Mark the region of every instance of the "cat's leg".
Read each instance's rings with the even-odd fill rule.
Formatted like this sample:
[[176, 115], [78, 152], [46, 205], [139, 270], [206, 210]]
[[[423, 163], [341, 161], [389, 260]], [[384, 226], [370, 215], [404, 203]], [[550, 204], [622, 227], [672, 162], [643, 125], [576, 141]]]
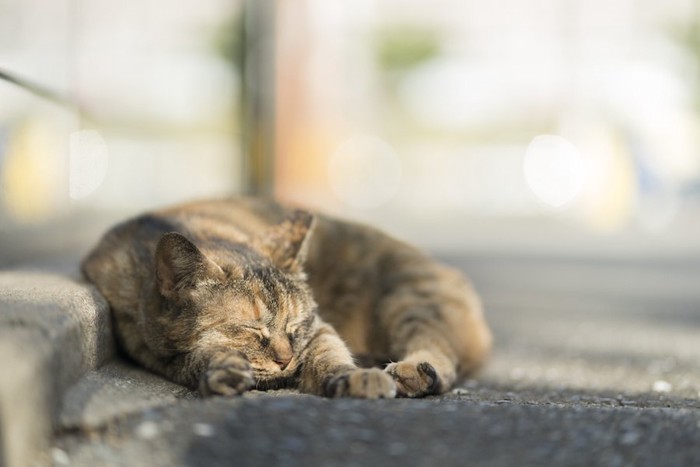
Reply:
[[146, 366], [162, 374], [172, 381], [198, 390], [202, 396], [222, 395], [227, 396], [239, 395], [255, 386], [255, 382], [253, 372], [249, 362], [240, 352], [229, 349], [222, 348], [218, 349], [196, 349], [192, 351], [167, 358], [150, 358], [145, 362]]
[[484, 359], [491, 346], [491, 334], [483, 318], [480, 301], [470, 285], [459, 275], [448, 270], [439, 270], [432, 278], [406, 284], [386, 296], [379, 304], [378, 314], [382, 336], [387, 344], [387, 350], [395, 361], [387, 366], [385, 371], [395, 379], [399, 396], [418, 397], [446, 392], [454, 385], [458, 377], [475, 369]]
[[333, 328], [325, 323], [321, 323], [317, 328], [314, 335], [305, 349], [303, 357], [304, 364], [300, 375], [299, 389], [304, 392], [331, 397], [382, 398], [393, 398], [396, 394], [396, 385], [390, 375], [376, 368], [365, 369], [356, 367], [349, 350]]
[[255, 383], [253, 372], [249, 363], [241, 353], [236, 351], [222, 351], [216, 353], [210, 357], [206, 370], [200, 375], [198, 390], [203, 396], [218, 395], [231, 396], [240, 394], [254, 387]]
[[405, 313], [398, 319], [390, 333], [390, 353], [398, 358], [397, 362], [390, 363], [385, 370], [396, 382], [398, 395], [406, 397], [418, 397], [434, 394], [440, 394], [450, 389], [457, 379], [458, 358], [445, 333], [451, 332], [446, 329], [442, 329], [444, 324], [431, 318], [432, 313], [419, 307]]

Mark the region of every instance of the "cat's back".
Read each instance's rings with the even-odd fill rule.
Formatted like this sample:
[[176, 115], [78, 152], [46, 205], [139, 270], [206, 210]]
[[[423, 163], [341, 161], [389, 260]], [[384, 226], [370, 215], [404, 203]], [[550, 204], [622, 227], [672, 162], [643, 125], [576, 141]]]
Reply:
[[[193, 202], [148, 213], [119, 224], [106, 233], [98, 244], [83, 262], [83, 272], [114, 305], [128, 307], [139, 298], [143, 288], [152, 286], [155, 250], [159, 239], [167, 232], [177, 232], [185, 236], [214, 261], [221, 260], [238, 245], [246, 244], [272, 226], [281, 222], [294, 210], [290, 207], [268, 199], [244, 197]], [[331, 289], [330, 283], [347, 282], [348, 277], [365, 276], [376, 269], [382, 258], [404, 252], [414, 257], [416, 250], [383, 234], [375, 229], [359, 224], [337, 220], [323, 215], [317, 215], [314, 230], [310, 238], [307, 268], [313, 289]]]
[[83, 273], [107, 298], [116, 310], [133, 308], [134, 304], [152, 284], [156, 246], [163, 235], [170, 232], [177, 232], [185, 236], [207, 253], [216, 257], [226, 250], [230, 244], [245, 243], [250, 237], [263, 230], [276, 219], [284, 216], [285, 210], [275, 203], [270, 201], [247, 199], [226, 199], [220, 200], [194, 202], [141, 215], [116, 225], [106, 233], [82, 262]]
[[82, 262], [82, 272], [100, 291], [108, 300], [115, 311], [130, 309], [143, 293], [143, 289], [152, 274], [155, 248], [160, 237], [167, 232], [180, 230], [180, 226], [171, 219], [153, 214], [145, 214], [116, 225], [107, 232]]

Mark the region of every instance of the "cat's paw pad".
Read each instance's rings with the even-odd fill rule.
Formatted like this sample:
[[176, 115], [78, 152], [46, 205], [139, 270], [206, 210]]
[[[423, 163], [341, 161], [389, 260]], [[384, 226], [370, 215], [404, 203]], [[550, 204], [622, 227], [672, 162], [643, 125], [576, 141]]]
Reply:
[[398, 362], [389, 364], [385, 370], [396, 381], [397, 391], [398, 395], [402, 397], [420, 397], [439, 393], [440, 387], [440, 379], [434, 367], [429, 362], [422, 362], [417, 364], [409, 362]]
[[208, 370], [201, 377], [199, 388], [200, 393], [204, 396], [220, 395], [227, 396], [232, 396], [239, 395], [253, 387], [255, 383], [250, 365], [245, 359], [236, 354], [213, 359]]
[[396, 395], [396, 385], [391, 377], [382, 371], [377, 369], [357, 369], [352, 371], [335, 376], [329, 379], [325, 386], [325, 395], [329, 397], [348, 397], [373, 399], [382, 398], [394, 398]]

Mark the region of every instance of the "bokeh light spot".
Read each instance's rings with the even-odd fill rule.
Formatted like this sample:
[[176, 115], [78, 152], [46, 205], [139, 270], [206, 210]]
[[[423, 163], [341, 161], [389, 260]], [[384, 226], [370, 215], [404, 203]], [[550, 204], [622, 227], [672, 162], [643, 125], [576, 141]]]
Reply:
[[523, 164], [524, 175], [528, 187], [539, 201], [552, 208], [561, 208], [572, 202], [581, 193], [585, 179], [586, 171], [581, 154], [573, 144], [563, 137], [554, 135], [542, 135], [533, 139], [526, 151]]
[[0, 198], [11, 217], [21, 223], [37, 223], [45, 220], [56, 206], [57, 180], [55, 174], [60, 172], [60, 167], [57, 162], [60, 158], [60, 153], [55, 149], [60, 146], [51, 127], [37, 121], [32, 121], [17, 127], [10, 135], [8, 147], [0, 169]]

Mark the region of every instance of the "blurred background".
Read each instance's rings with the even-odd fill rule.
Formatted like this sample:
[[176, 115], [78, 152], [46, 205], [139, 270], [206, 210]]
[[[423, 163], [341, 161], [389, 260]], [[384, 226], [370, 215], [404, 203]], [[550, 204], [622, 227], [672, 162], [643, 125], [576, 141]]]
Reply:
[[[0, 71], [7, 76], [0, 83], [0, 261], [6, 264], [61, 250], [85, 251], [109, 223], [143, 210], [188, 199], [246, 193], [263, 194], [375, 224], [437, 252], [479, 252], [616, 257], [691, 257], [700, 253], [700, 11], [698, 0], [391, 0], [184, 0], [176, 3], [166, 0], [0, 0]], [[24, 87], [9, 82], [21, 78]]]

